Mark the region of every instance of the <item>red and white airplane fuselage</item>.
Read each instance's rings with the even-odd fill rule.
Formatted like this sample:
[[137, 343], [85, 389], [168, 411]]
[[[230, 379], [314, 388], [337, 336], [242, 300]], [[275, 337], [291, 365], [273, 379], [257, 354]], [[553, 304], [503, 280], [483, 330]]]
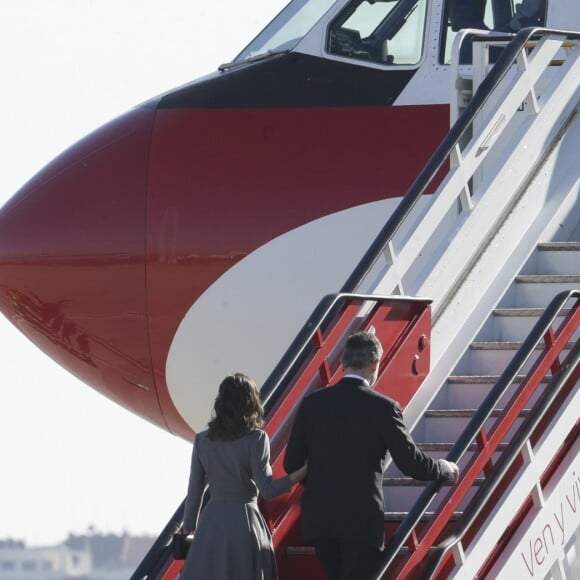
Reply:
[[[44, 168], [7, 203], [0, 212], [0, 308], [13, 323], [51, 357], [101, 393], [157, 425], [188, 439], [206, 424], [219, 381], [230, 372], [243, 371], [263, 382], [322, 295], [339, 289], [449, 127], [449, 39], [454, 32], [446, 1], [391, 0], [380, 2], [313, 0], [293, 2], [237, 59], [214, 74], [146, 102], [86, 137]], [[580, 12], [574, 1], [549, 2], [544, 14], [546, 27], [567, 28]]]

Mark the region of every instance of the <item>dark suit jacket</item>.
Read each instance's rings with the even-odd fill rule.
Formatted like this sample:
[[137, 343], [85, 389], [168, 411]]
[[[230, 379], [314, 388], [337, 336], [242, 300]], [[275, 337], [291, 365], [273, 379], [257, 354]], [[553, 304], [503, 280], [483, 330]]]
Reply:
[[397, 465], [406, 475], [422, 480], [447, 479], [452, 475], [446, 465], [427, 456], [415, 445], [404, 424], [400, 407], [397, 402], [368, 388], [358, 378], [344, 378], [334, 386], [318, 390], [305, 398], [299, 407], [285, 455], [284, 466], [287, 472], [292, 472], [308, 461], [308, 470], [302, 498], [302, 530], [305, 541], [310, 542], [322, 536], [363, 542], [379, 547], [384, 544], [384, 507], [382, 477], [389, 451]]

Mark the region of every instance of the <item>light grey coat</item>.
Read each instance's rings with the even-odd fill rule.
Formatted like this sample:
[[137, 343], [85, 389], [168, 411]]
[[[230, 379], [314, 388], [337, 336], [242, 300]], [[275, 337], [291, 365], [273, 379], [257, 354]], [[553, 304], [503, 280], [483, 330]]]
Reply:
[[[277, 576], [275, 559], [270, 532], [257, 505], [258, 490], [266, 499], [290, 491], [290, 476], [274, 479], [269, 461], [270, 457], [269, 439], [265, 431], [255, 430], [233, 441], [211, 441], [206, 430], [197, 434], [193, 448], [189, 483], [184, 515], [184, 529], [196, 531], [181, 576], [181, 580], [275, 580]], [[209, 486], [210, 500], [200, 513], [200, 507], [205, 487]]]

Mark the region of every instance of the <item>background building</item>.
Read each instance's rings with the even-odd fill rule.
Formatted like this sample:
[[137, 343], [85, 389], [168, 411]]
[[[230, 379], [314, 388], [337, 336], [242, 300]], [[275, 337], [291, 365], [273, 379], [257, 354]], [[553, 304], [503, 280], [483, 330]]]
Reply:
[[29, 547], [22, 541], [10, 539], [0, 540], [0, 580], [126, 580], [136, 568], [155, 540], [153, 536], [132, 536], [128, 534], [121, 535], [96, 533], [90, 529], [87, 535], [70, 535], [62, 544], [45, 547]]

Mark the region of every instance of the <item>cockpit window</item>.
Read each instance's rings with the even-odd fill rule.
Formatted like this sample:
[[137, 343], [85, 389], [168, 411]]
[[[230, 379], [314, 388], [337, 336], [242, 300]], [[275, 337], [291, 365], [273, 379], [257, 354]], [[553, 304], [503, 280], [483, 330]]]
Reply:
[[355, 0], [350, 2], [330, 25], [327, 46], [328, 52], [336, 55], [390, 65], [416, 65], [421, 59], [423, 50], [426, 16], [427, 0]]
[[441, 40], [440, 61], [445, 64], [450, 64], [453, 41], [459, 30], [469, 28], [514, 33], [522, 28], [532, 26], [544, 27], [546, 20], [546, 0], [446, 0], [445, 6]]
[[337, 0], [294, 0], [288, 4], [268, 26], [237, 56], [234, 62], [239, 62], [259, 56], [293, 49], [296, 45]]

